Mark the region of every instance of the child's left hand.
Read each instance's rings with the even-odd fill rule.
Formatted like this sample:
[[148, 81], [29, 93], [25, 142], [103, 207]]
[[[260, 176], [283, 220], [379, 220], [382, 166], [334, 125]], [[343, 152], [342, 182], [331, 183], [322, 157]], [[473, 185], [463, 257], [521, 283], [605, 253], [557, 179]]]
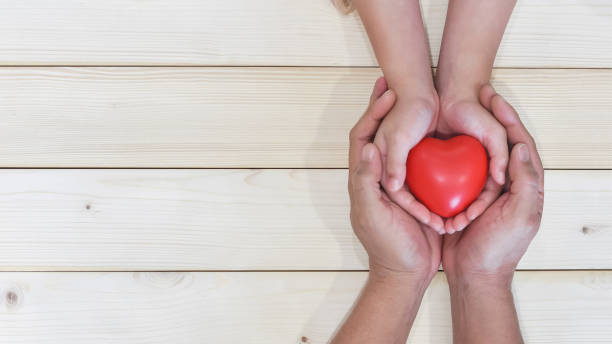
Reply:
[[464, 211], [451, 218], [446, 219], [444, 226], [447, 233], [452, 233], [462, 230], [472, 221], [486, 210], [497, 198], [500, 193], [505, 181], [505, 173], [508, 162], [508, 149], [505, 129], [485, 107], [489, 107], [490, 100], [495, 93], [491, 86], [487, 85], [480, 90], [480, 99], [451, 100], [441, 97], [439, 117], [437, 128], [437, 134], [453, 136], [460, 134], [466, 134], [474, 137], [480, 141], [487, 149], [490, 160], [489, 170], [490, 174], [484, 189], [475, 201]]

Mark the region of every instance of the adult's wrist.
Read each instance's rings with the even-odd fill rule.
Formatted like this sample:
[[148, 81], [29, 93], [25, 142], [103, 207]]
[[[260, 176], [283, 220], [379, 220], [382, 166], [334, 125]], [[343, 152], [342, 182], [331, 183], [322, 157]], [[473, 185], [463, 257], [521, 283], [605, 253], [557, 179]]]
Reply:
[[496, 275], [482, 275], [478, 274], [456, 275], [451, 273], [448, 277], [449, 283], [453, 329], [453, 342], [458, 343], [522, 343], [513, 297], [511, 290], [511, 277]]
[[409, 288], [424, 293], [431, 281], [435, 275], [436, 271], [429, 271], [425, 270], [421, 271], [396, 271], [377, 265], [370, 264], [370, 269], [368, 279], [369, 283], [387, 286], [389, 290], [398, 289], [405, 293], [407, 288]]
[[480, 295], [486, 294], [495, 295], [511, 295], [511, 285], [513, 273], [511, 272], [485, 273], [463, 273], [455, 271], [456, 272], [446, 272], [447, 279], [451, 293], [458, 292], [469, 295], [473, 294]]

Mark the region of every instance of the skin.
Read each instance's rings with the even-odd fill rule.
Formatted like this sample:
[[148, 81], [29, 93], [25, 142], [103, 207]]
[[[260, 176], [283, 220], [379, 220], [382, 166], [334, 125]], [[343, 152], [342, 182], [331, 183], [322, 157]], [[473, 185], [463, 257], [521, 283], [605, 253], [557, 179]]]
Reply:
[[[397, 103], [382, 123], [373, 141], [381, 151], [384, 169], [382, 184], [389, 197], [409, 213], [441, 234], [459, 232], [483, 212], [498, 196], [504, 181], [508, 158], [505, 133], [502, 127], [478, 102], [478, 90], [489, 81], [494, 59], [506, 25], [516, 0], [485, 1], [481, 0], [450, 0], [449, 5], [435, 86], [431, 79], [431, 64], [426, 34], [423, 24], [418, 0], [354, 0], [353, 5], [360, 15], [380, 65], [391, 89], [397, 93]], [[474, 136], [484, 145], [490, 156], [490, 177], [482, 193], [466, 210], [452, 218], [444, 219], [429, 210], [413, 196], [403, 184], [405, 177], [405, 164], [409, 151], [426, 135], [434, 135], [444, 138], [461, 134]]]
[[368, 253], [370, 264], [368, 280], [360, 296], [346, 321], [331, 343], [405, 343], [426, 288], [435, 274], [441, 259], [449, 282], [453, 323], [454, 343], [523, 343], [510, 287], [514, 270], [539, 228], [543, 205], [543, 169], [534, 142], [512, 107], [488, 85], [482, 88], [480, 97], [483, 107], [492, 112], [506, 130], [511, 150], [506, 191], [477, 219], [465, 231], [445, 236], [441, 248], [439, 237], [394, 203], [381, 188], [383, 169], [381, 154], [375, 145], [370, 143], [386, 113], [392, 107], [395, 96], [392, 91], [386, 91], [385, 79], [379, 79], [375, 86], [368, 109], [351, 132], [349, 159], [349, 192], [351, 200], [351, 221], [354, 231]]
[[395, 100], [395, 92], [388, 90], [384, 79], [380, 78], [375, 85], [367, 111], [351, 131], [349, 157], [349, 182], [348, 186], [351, 202], [351, 222], [356, 235], [368, 253], [370, 268], [368, 280], [351, 313], [331, 343], [405, 343], [425, 291], [439, 267], [441, 256], [441, 237], [390, 200], [389, 196], [380, 187], [383, 174], [382, 157], [377, 147], [371, 143], [382, 119], [392, 107]]
[[464, 228], [487, 208], [497, 197], [505, 180], [505, 172], [508, 162], [508, 152], [505, 130], [480, 103], [478, 98], [480, 89], [489, 82], [496, 54], [506, 26], [515, 4], [516, 0], [485, 1], [481, 0], [451, 0], [449, 2], [436, 79], [436, 85], [440, 98], [439, 120], [437, 126], [437, 134], [442, 137], [463, 134], [470, 135], [478, 139], [487, 149], [490, 159], [490, 177], [482, 193], [467, 210], [445, 221], [446, 232], [451, 234]]
[[496, 119], [504, 126], [511, 150], [508, 172], [508, 182], [503, 194], [478, 218], [465, 231], [444, 237], [442, 263], [450, 285], [454, 343], [523, 343], [510, 287], [514, 271], [520, 259], [524, 254], [539, 228], [543, 209], [543, 194], [544, 170], [533, 139], [525, 128], [516, 112], [501, 96], [497, 95], [490, 85], [486, 85], [480, 92], [480, 99], [483, 106], [494, 114]]
[[[454, 343], [523, 343], [510, 287], [515, 268], [539, 228], [543, 205], [543, 168], [533, 140], [510, 105], [488, 85], [495, 55], [515, 1], [450, 0], [436, 82], [437, 93], [430, 85], [422, 70], [426, 68], [423, 56], [427, 48], [418, 2], [414, 0], [383, 0], [375, 2], [355, 0], [354, 4], [361, 16], [384, 73], [390, 76], [389, 85], [397, 94], [385, 90], [384, 81], [378, 80], [368, 110], [351, 132], [349, 188], [353, 229], [370, 256], [370, 271], [368, 281], [348, 318], [334, 339], [333, 343], [405, 342], [419, 307], [424, 291], [434, 275], [441, 259], [449, 281]], [[410, 149], [427, 134], [434, 131], [441, 137], [466, 134], [476, 137], [486, 147], [490, 157], [490, 177], [482, 194], [467, 210], [444, 223], [445, 232], [453, 233], [467, 227], [467, 231], [445, 236], [443, 245], [428, 233], [426, 224], [440, 231], [438, 215], [425, 213], [420, 204], [397, 182], [405, 177], [405, 160]]]
[[405, 177], [405, 164], [409, 150], [421, 140], [425, 135], [434, 133], [437, 123], [439, 103], [432, 76], [428, 42], [422, 19], [418, 0], [354, 0], [353, 5], [359, 14], [369, 37], [377, 58], [390, 88], [395, 92], [397, 99], [394, 107], [385, 118], [375, 136], [374, 142], [380, 151], [384, 172], [382, 178], [382, 184], [389, 197], [413, 216], [442, 234], [444, 226], [442, 218], [429, 210], [412, 195], [404, 185]]

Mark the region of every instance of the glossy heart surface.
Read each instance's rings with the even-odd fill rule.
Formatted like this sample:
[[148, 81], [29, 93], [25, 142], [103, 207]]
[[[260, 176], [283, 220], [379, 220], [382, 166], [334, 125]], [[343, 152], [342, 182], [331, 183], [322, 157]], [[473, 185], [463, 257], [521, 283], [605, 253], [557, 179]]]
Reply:
[[461, 135], [445, 140], [427, 137], [417, 144], [409, 153], [406, 164], [406, 182], [411, 193], [431, 211], [443, 217], [451, 217], [466, 209], [469, 204], [476, 199], [484, 187], [487, 179], [488, 160], [486, 151], [479, 141], [470, 136]]

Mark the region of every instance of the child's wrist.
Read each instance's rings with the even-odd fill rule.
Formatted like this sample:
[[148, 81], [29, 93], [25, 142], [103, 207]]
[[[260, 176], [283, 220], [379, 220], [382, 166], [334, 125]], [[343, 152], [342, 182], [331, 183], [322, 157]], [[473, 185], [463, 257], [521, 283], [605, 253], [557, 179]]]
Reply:
[[442, 111], [451, 109], [458, 104], [463, 103], [468, 103], [479, 102], [479, 91], [482, 86], [478, 85], [477, 86], [469, 85], [456, 85], [456, 86], [447, 88], [443, 88], [439, 89], [440, 103], [440, 107]]
[[407, 86], [409, 87], [405, 87], [393, 88], [397, 96], [397, 102], [405, 103], [416, 102], [426, 107], [436, 110], [439, 104], [439, 99], [436, 90], [433, 88], [413, 87]]

